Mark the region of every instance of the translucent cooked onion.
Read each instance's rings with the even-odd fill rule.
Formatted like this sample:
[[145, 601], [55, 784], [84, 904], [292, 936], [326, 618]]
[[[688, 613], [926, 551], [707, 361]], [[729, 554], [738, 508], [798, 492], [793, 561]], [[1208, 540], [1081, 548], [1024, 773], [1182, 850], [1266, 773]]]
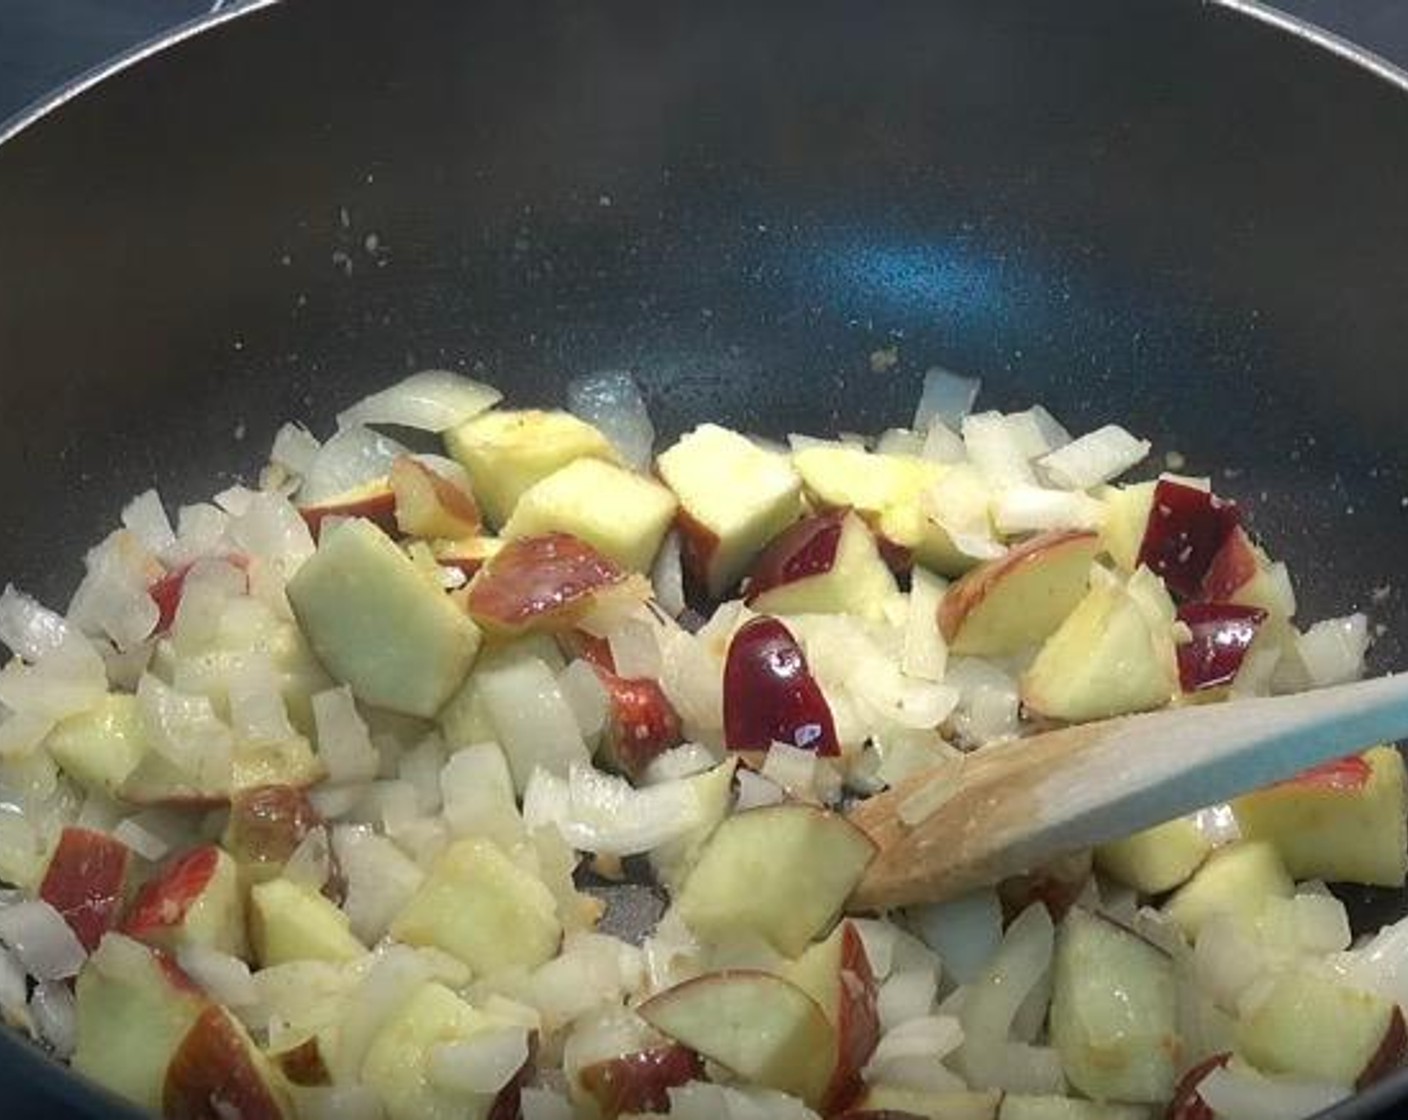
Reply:
[[1019, 695], [1016, 679], [991, 663], [978, 658], [960, 658], [950, 662], [945, 679], [946, 685], [958, 689], [960, 697], [955, 719], [960, 732], [976, 743], [982, 744], [1016, 735], [1019, 728]]
[[962, 435], [969, 461], [973, 463], [989, 486], [999, 490], [1010, 486], [1021, 485], [1035, 486], [1037, 480], [1028, 461], [1022, 441], [1004, 416], [996, 411], [966, 416], [962, 424]]
[[1086, 490], [1114, 479], [1146, 458], [1151, 448], [1149, 441], [1136, 438], [1123, 428], [1112, 423], [1085, 435], [1041, 458], [1038, 465], [1047, 478], [1055, 485], [1071, 490]]
[[653, 759], [647, 767], [640, 783], [646, 785], [691, 777], [710, 769], [719, 761], [708, 748], [699, 743], [684, 743], [667, 750]]
[[159, 554], [172, 546], [177, 538], [156, 489], [149, 489], [130, 501], [121, 511], [121, 522], [151, 554]]
[[540, 768], [533, 773], [524, 796], [523, 817], [529, 830], [548, 824], [556, 826], [568, 844], [581, 851], [621, 856], [643, 853], [678, 838], [703, 822], [705, 808], [690, 778], [635, 789], [624, 779], [602, 773], [586, 763], [573, 764], [566, 781]]
[[590, 756], [576, 718], [547, 662], [527, 655], [501, 664], [476, 668], [474, 682], [519, 789], [525, 785], [534, 768], [540, 766], [563, 777], [574, 763], [584, 763]]
[[47, 1043], [57, 1056], [65, 1059], [71, 1056], [75, 1048], [77, 1028], [76, 1002], [73, 990], [67, 982], [50, 980], [37, 984], [29, 1000], [30, 1018], [40, 1039]]
[[366, 397], [336, 416], [339, 430], [348, 430], [358, 425], [387, 424], [439, 433], [463, 423], [497, 404], [503, 395], [497, 389], [446, 370], [426, 370], [414, 374], [387, 388]]
[[1325, 620], [1315, 624], [1296, 641], [1296, 649], [1310, 686], [1320, 688], [1357, 680], [1363, 676], [1365, 655], [1369, 644], [1368, 622], [1365, 614], [1357, 613], [1341, 618]]
[[671, 1120], [815, 1120], [816, 1115], [798, 1099], [774, 1090], [736, 1087], [698, 1081], [671, 1088], [666, 1091], [670, 1101], [668, 1114]]
[[19, 591], [13, 585], [7, 584], [0, 596], [0, 640], [17, 656], [31, 663], [37, 661], [45, 654], [57, 649], [71, 631], [63, 617], [44, 607], [31, 597]]
[[650, 576], [656, 602], [671, 618], [678, 618], [684, 611], [687, 605], [685, 597], [680, 536], [677, 531], [672, 530], [665, 537], [653, 563]]
[[291, 475], [300, 478], [306, 474], [321, 447], [321, 442], [300, 424], [289, 422], [282, 425], [275, 434], [269, 457], [270, 462], [281, 467]]
[[926, 432], [936, 418], [952, 428], [957, 428], [971, 411], [981, 389], [981, 380], [962, 377], [936, 366], [925, 371], [921, 393], [911, 427], [916, 431]]
[[661, 628], [653, 621], [638, 617], [629, 617], [609, 629], [606, 635], [616, 673], [623, 678], [659, 678], [662, 660], [660, 641]]
[[1221, 1120], [1288, 1120], [1314, 1115], [1351, 1095], [1351, 1089], [1324, 1082], [1265, 1076], [1247, 1067], [1239, 1066], [1214, 1069], [1199, 1082], [1198, 1094]]
[[86, 573], [69, 604], [67, 614], [68, 621], [86, 633], [108, 636], [119, 649], [128, 649], [146, 639], [157, 624], [160, 610], [147, 591], [149, 582], [160, 571], [153, 559], [130, 532], [119, 529], [90, 551], [85, 558]]
[[226, 530], [231, 540], [242, 552], [282, 565], [285, 574], [291, 574], [296, 565], [313, 554], [314, 544], [309, 528], [294, 506], [281, 494], [261, 492], [253, 497], [242, 513], [232, 517]]
[[480, 835], [498, 839], [510, 839], [521, 830], [521, 821], [516, 807], [514, 787], [508, 765], [500, 748], [495, 743], [479, 743], [457, 750], [447, 759], [439, 775], [445, 821], [456, 835]]
[[579, 376], [568, 383], [566, 395], [568, 409], [580, 418], [597, 427], [615, 447], [627, 463], [637, 469], [645, 469], [651, 462], [655, 433], [643, 396], [634, 378], [627, 372], [612, 371]]
[[901, 669], [907, 675], [931, 682], [942, 682], [947, 668], [948, 647], [939, 628], [937, 618], [938, 610], [948, 582], [920, 567], [915, 567], [911, 575], [911, 587], [907, 601]]
[[332, 1052], [334, 1081], [351, 1082], [358, 1078], [367, 1049], [384, 1023], [402, 1007], [421, 985], [434, 976], [431, 967], [419, 953], [409, 947], [393, 944], [382, 951], [346, 1004], [346, 1011], [340, 1020], [340, 1045]]
[[0, 945], [0, 1018], [22, 1019], [27, 1005], [27, 981], [24, 967], [14, 952]]
[[0, 910], [0, 941], [16, 956], [27, 972], [40, 980], [62, 980], [76, 975], [88, 955], [61, 914], [50, 904], [41, 900], [27, 900]]
[[177, 952], [177, 962], [186, 973], [220, 1003], [232, 1009], [239, 1009], [251, 1006], [259, 1001], [248, 964], [239, 958], [196, 943], [180, 947]]
[[778, 804], [786, 800], [786, 790], [780, 785], [764, 776], [746, 768], [739, 768], [735, 776], [737, 791], [735, 811], [741, 812], [749, 809]]
[[395, 916], [401, 911], [424, 880], [424, 871], [394, 843], [366, 826], [338, 825], [333, 830], [333, 849], [346, 882], [346, 895], [342, 910], [348, 915], [352, 932], [365, 943], [373, 944], [385, 934]]
[[208, 697], [181, 693], [150, 673], [143, 675], [137, 689], [137, 700], [152, 747], [204, 789], [229, 789], [233, 735], [230, 728], [216, 715]]
[[369, 732], [357, 709], [349, 687], [344, 686], [316, 693], [311, 699], [316, 731], [318, 753], [327, 768], [329, 782], [351, 783], [368, 781], [377, 775], [380, 759], [372, 744]]
[[353, 426], [340, 431], [325, 443], [309, 465], [299, 492], [299, 501], [304, 504], [321, 502], [387, 476], [392, 463], [397, 457], [408, 453], [408, 449], [398, 442], [364, 427]]
[[1004, 490], [995, 497], [992, 507], [992, 517], [998, 531], [1006, 536], [1063, 529], [1094, 529], [1099, 527], [1104, 517], [1104, 504], [1080, 491], [1064, 491], [1024, 485], [1015, 485]]
[[892, 428], [881, 433], [875, 444], [874, 450], [877, 454], [915, 456], [922, 452], [925, 440], [924, 434], [910, 429]]
[[936, 417], [928, 426], [919, 453], [920, 457], [929, 461], [945, 464], [953, 464], [965, 462], [967, 458], [967, 451], [961, 436], [942, 420]]
[[[925, 1019], [932, 1011], [937, 991], [937, 976], [932, 969], [913, 969], [891, 973], [881, 984], [877, 994], [877, 1005], [882, 1031], [891, 1032], [903, 1024]], [[958, 1038], [953, 1044], [953, 1049], [961, 1042], [961, 1030]]]
[[531, 1087], [525, 1087], [520, 1093], [520, 1104], [521, 1120], [573, 1120], [574, 1113], [570, 1102], [564, 1095], [551, 1089]]
[[368, 1086], [356, 1084], [310, 1086], [292, 1085], [290, 1089], [296, 1104], [296, 1114], [303, 1120], [385, 1120], [385, 1113], [379, 1094]]

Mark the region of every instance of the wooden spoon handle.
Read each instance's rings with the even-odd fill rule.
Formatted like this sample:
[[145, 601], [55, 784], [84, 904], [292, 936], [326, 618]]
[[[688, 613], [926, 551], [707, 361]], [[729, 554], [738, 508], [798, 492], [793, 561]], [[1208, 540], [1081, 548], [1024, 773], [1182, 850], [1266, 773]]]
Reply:
[[850, 902], [852, 909], [871, 910], [942, 899], [1029, 869], [1052, 858], [1129, 834], [1296, 774], [1309, 767], [1382, 741], [1408, 736], [1408, 674], [1400, 674], [1307, 693], [1180, 708], [1066, 728], [984, 748], [942, 768], [916, 775], [859, 804], [849, 816], [880, 848]]

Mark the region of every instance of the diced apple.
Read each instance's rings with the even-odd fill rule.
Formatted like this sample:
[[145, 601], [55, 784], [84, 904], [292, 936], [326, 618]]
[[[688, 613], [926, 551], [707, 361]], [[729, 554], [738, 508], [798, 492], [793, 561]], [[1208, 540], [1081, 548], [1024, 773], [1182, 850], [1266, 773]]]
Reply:
[[478, 628], [440, 590], [430, 584], [386, 535], [367, 521], [345, 521], [323, 536], [318, 548], [287, 584], [288, 599], [316, 654], [333, 676], [349, 685], [357, 697], [367, 703], [411, 715], [431, 718], [465, 679], [481, 642]]
[[1120, 571], [1131, 575], [1138, 565], [1139, 554], [1153, 502], [1156, 483], [1151, 481], [1121, 486], [1111, 486], [1101, 495], [1106, 507], [1100, 530], [1102, 546]]
[[324, 821], [302, 789], [286, 785], [267, 785], [239, 791], [232, 796], [229, 816], [222, 839], [223, 846], [236, 861], [248, 882], [264, 882], [278, 875], [284, 864], [309, 833], [326, 828]]
[[211, 1120], [218, 1117], [238, 1116], [241, 1120], [286, 1120], [294, 1115], [286, 1084], [280, 1072], [255, 1045], [242, 1025], [224, 1007], [210, 1006], [200, 1015], [178, 1046], [167, 1069], [162, 1096], [162, 1114], [165, 1120]]
[[131, 853], [125, 845], [108, 834], [75, 827], [65, 827], [50, 858], [38, 891], [39, 897], [60, 913], [85, 949], [91, 952], [97, 947], [103, 935], [115, 925], [124, 902], [127, 880], [131, 867]]
[[1294, 597], [1284, 565], [1273, 563], [1263, 550], [1253, 542], [1245, 530], [1238, 526], [1231, 530], [1206, 571], [1201, 586], [1201, 597], [1211, 601], [1232, 603], [1261, 608], [1271, 620], [1283, 622], [1295, 613]]
[[493, 842], [472, 836], [455, 842], [442, 854], [415, 895], [391, 925], [392, 936], [411, 945], [436, 947], [452, 954], [483, 978], [513, 967], [531, 969], [547, 961], [557, 952], [563, 931], [552, 893], [539, 879], [508, 858]]
[[1069, 1082], [1082, 1093], [1095, 1099], [1137, 1103], [1158, 1103], [1167, 1100], [1174, 1088], [1177, 1039], [1177, 989], [1173, 961], [1162, 951], [1115, 923], [1079, 907], [1071, 909], [1057, 934], [1049, 1033]]
[[881, 1031], [877, 1002], [877, 985], [860, 933], [852, 922], [842, 921], [826, 940], [809, 946], [802, 955], [783, 969], [782, 975], [807, 993], [818, 1004], [834, 1032], [836, 1051], [831, 1076], [820, 1102], [820, 1110], [825, 1116], [844, 1109], [857, 1099], [863, 1088], [862, 1073], [879, 1040]]
[[379, 478], [333, 496], [299, 507], [299, 512], [315, 541], [320, 538], [325, 519], [365, 519], [387, 533], [397, 533], [396, 497], [388, 478]]
[[752, 932], [762, 937], [787, 956], [796, 956], [835, 919], [875, 852], [873, 841], [843, 816], [798, 801], [757, 808], [729, 816], [716, 828], [675, 901], [680, 915], [694, 933], [709, 942]]
[[809, 750], [824, 758], [840, 754], [840, 746], [829, 704], [809, 668], [802, 649], [790, 631], [778, 619], [762, 616], [748, 620], [733, 636], [728, 646], [723, 677], [723, 713], [725, 745], [731, 750], [765, 751], [774, 741]]
[[166, 1075], [172, 1057], [194, 1023], [211, 1004], [202, 992], [164, 953], [117, 934], [108, 934], [79, 974], [76, 984], [76, 1047], [72, 1061], [75, 1070], [153, 1113], [161, 1108]]
[[247, 952], [243, 895], [239, 884], [238, 867], [232, 858], [216, 845], [205, 845], [182, 854], [140, 888], [120, 928], [130, 937], [170, 950], [189, 945], [198, 945], [243, 958]]
[[643, 600], [649, 596], [648, 583], [628, 576], [621, 568], [585, 541], [566, 533], [552, 533], [540, 536], [522, 537], [507, 542], [481, 569], [469, 586], [467, 607], [471, 615], [488, 630], [502, 636], [518, 636], [530, 631], [557, 631], [568, 629], [604, 594], [635, 595]]
[[1387, 998], [1345, 986], [1306, 970], [1283, 971], [1237, 1026], [1237, 1049], [1241, 1056], [1265, 1073], [1293, 1075], [1343, 1085], [1362, 1085], [1383, 1065], [1382, 1052], [1387, 1041], [1396, 1053], [1390, 1055], [1389, 1068], [1403, 1057], [1405, 1038], [1403, 1018], [1395, 1004]]
[[618, 456], [607, 439], [597, 428], [564, 411], [514, 410], [488, 412], [444, 434], [448, 452], [469, 472], [477, 501], [492, 524], [500, 527], [508, 521], [521, 495], [536, 483], [577, 459], [594, 458], [616, 463]]
[[434, 1074], [439, 1048], [469, 1041], [482, 1033], [502, 1027], [499, 1019], [475, 1009], [439, 982], [422, 984], [377, 1031], [361, 1065], [361, 1081], [377, 1092], [389, 1120], [494, 1120], [518, 1116], [519, 1079], [515, 1077], [499, 1091], [481, 1093], [469, 1092], [447, 1085]]
[[1095, 848], [1095, 862], [1102, 872], [1145, 894], [1157, 894], [1171, 890], [1186, 881], [1204, 861], [1212, 849], [1212, 845], [1194, 821], [1188, 818], [1178, 818]]
[[431, 546], [433, 555], [438, 563], [445, 567], [457, 569], [467, 578], [473, 578], [478, 572], [503, 546], [503, 542], [496, 537], [475, 536], [459, 540], [434, 541]]
[[1176, 620], [1189, 628], [1189, 641], [1178, 643], [1176, 650], [1180, 682], [1183, 693], [1192, 693], [1232, 684], [1267, 614], [1262, 608], [1229, 603], [1185, 603], [1178, 609]]
[[1067, 1097], [1022, 1095], [1009, 1093], [1003, 1097], [997, 1120], [1150, 1120], [1150, 1112], [1144, 1106], [1084, 1100]]
[[623, 678], [608, 669], [593, 664], [593, 670], [607, 694], [607, 715], [598, 750], [599, 756], [613, 768], [633, 779], [638, 779], [654, 759], [683, 740], [680, 717], [657, 681], [649, 677]]
[[767, 614], [846, 613], [877, 621], [883, 620], [885, 606], [898, 592], [897, 585], [868, 528], [854, 512], [836, 510], [811, 516], [791, 525], [771, 541], [753, 563], [747, 583], [745, 601], [757, 612]]
[[[1197, 596], [1214, 558], [1232, 532], [1238, 528], [1240, 517], [1236, 504], [1218, 499], [1207, 490], [1162, 477], [1156, 484], [1137, 561], [1162, 579], [1172, 592], [1186, 598]], [[1224, 600], [1226, 595], [1205, 595], [1208, 599]]]
[[505, 539], [565, 532], [585, 541], [625, 569], [647, 572], [675, 515], [678, 505], [672, 492], [657, 481], [614, 464], [594, 459], [578, 459], [543, 479], [523, 493], [501, 533]]
[[115, 796], [148, 751], [148, 743], [136, 697], [125, 693], [109, 693], [99, 703], [59, 722], [45, 740], [46, 749], [67, 774], [89, 791], [107, 796]]
[[813, 1106], [819, 1103], [826, 1091], [834, 1063], [836, 1043], [833, 1030], [817, 1004], [797, 986], [771, 973], [745, 970], [704, 974], [660, 993], [639, 1006], [638, 1013], [657, 1030], [732, 1071], [747, 1082], [796, 1095]]
[[284, 878], [275, 878], [255, 885], [250, 890], [250, 937], [256, 958], [266, 968], [294, 961], [319, 960], [334, 963], [356, 960], [367, 952], [366, 948], [351, 932], [348, 916], [322, 894]]
[[1401, 754], [1391, 746], [1377, 746], [1359, 755], [1320, 766], [1292, 779], [1236, 799], [1233, 808], [1244, 837], [1271, 843], [1292, 877], [1402, 888], [1408, 870], [1408, 796], [1405, 792], [1405, 768]]
[[579, 1079], [584, 1089], [596, 1103], [602, 1120], [615, 1120], [624, 1113], [668, 1112], [670, 1107], [668, 1089], [706, 1078], [704, 1064], [696, 1052], [675, 1042], [637, 1052], [592, 1063], [581, 1068]]
[[998, 1091], [932, 1091], [877, 1084], [868, 1088], [853, 1108], [843, 1115], [848, 1117], [912, 1116], [932, 1120], [996, 1120], [1003, 1094]]
[[1227, 914], [1238, 920], [1253, 921], [1264, 907], [1267, 899], [1274, 897], [1289, 898], [1294, 892], [1294, 885], [1274, 847], [1263, 841], [1241, 841], [1214, 852], [1164, 906], [1165, 913], [1174, 920], [1188, 937], [1195, 939], [1205, 922], [1215, 914]]
[[733, 783], [737, 760], [731, 758], [707, 771], [690, 779], [700, 806], [700, 819], [696, 826], [680, 836], [651, 850], [648, 860], [658, 880], [673, 894], [678, 892], [698, 861], [700, 854], [718, 826], [728, 815], [733, 799]]
[[1030, 712], [1049, 718], [1074, 722], [1104, 718], [1161, 707], [1169, 702], [1179, 689], [1173, 633], [1174, 607], [1160, 581], [1142, 568], [1125, 582], [1099, 568], [1094, 568], [1090, 590], [1043, 645], [1021, 681], [1021, 699]]
[[480, 515], [472, 493], [458, 482], [437, 472], [412, 456], [400, 456], [393, 462], [388, 481], [394, 494], [395, 522], [401, 533], [419, 538], [456, 540], [474, 536], [480, 529]]
[[939, 610], [939, 626], [953, 653], [968, 656], [1005, 656], [1042, 642], [1060, 626], [1085, 595], [1091, 565], [1100, 547], [1098, 534], [1087, 531], [1058, 531], [1037, 535], [998, 558], [979, 565], [949, 587]]
[[[186, 563], [169, 568], [148, 585], [147, 590], [149, 596], [158, 608], [158, 620], [152, 631], [152, 636], [161, 637], [169, 634], [184, 595], [186, 580], [194, 564]], [[237, 553], [223, 557], [222, 561], [246, 573], [245, 585], [247, 590], [248, 557]]]
[[736, 432], [706, 423], [687, 434], [656, 458], [657, 473], [680, 501], [678, 519], [685, 567], [713, 599], [722, 598], [740, 579], [763, 546], [802, 514], [801, 481], [786, 457], [766, 450]]

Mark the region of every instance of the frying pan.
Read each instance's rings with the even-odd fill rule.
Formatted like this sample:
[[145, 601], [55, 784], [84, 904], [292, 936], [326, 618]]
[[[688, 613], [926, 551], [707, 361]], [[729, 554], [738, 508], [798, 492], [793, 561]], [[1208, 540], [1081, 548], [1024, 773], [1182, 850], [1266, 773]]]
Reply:
[[[505, 387], [515, 403], [559, 403], [568, 376], [605, 367], [635, 371], [665, 437], [704, 417], [770, 435], [904, 424], [929, 364], [982, 376], [993, 407], [1043, 402], [1078, 430], [1118, 420], [1235, 496], [1296, 574], [1305, 618], [1367, 607], [1382, 627], [1372, 667], [1404, 665], [1401, 556], [1408, 543], [1407, 381], [1408, 76], [1252, 4], [1195, 0], [771, 1], [624, 0], [587, 6], [565, 0], [304, 0], [262, 6], [146, 50], [82, 92], [68, 91], [0, 132], [0, 489], [7, 522], [0, 544], [3, 577], [60, 606], [78, 579], [81, 552], [111, 526], [125, 497], [156, 484], [170, 504], [193, 500], [260, 461], [283, 418], [326, 422], [336, 407], [414, 367], [459, 368]], [[130, 1114], [17, 1039], [0, 1031], [0, 1109], [7, 1117]], [[1405, 1074], [1332, 1111], [1339, 1118], [1387, 1115], [1408, 1093]], [[1408, 898], [1358, 890], [1347, 897], [1361, 926], [1401, 916]], [[899, 363], [878, 373], [868, 356], [893, 346]]]

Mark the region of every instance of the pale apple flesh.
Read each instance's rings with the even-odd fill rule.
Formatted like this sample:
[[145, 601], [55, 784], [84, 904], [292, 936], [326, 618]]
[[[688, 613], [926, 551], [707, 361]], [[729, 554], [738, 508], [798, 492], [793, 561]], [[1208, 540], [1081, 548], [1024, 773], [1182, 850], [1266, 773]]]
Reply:
[[870, 530], [854, 512], [834, 511], [803, 519], [777, 535], [753, 563], [746, 586], [745, 602], [761, 614], [844, 613], [878, 621], [883, 618], [885, 606], [899, 590]]
[[480, 529], [480, 515], [472, 493], [450, 478], [444, 476], [412, 457], [403, 455], [393, 462], [388, 482], [393, 493], [395, 523], [401, 533], [419, 538], [457, 540], [475, 535]]
[[236, 862], [217, 845], [205, 845], [183, 854], [140, 888], [120, 927], [128, 936], [172, 951], [186, 945], [202, 945], [233, 956], [247, 956], [244, 898]]
[[1190, 939], [1195, 939], [1203, 926], [1213, 915], [1224, 914], [1240, 920], [1253, 920], [1261, 911], [1269, 898], [1289, 898], [1294, 892], [1294, 884], [1274, 847], [1264, 841], [1244, 840], [1215, 851], [1165, 904], [1164, 910]]
[[347, 915], [327, 898], [305, 886], [281, 877], [255, 884], [249, 892], [250, 938], [256, 959], [265, 967], [303, 960], [318, 960], [336, 963], [356, 960], [365, 954], [366, 948], [350, 931], [350, 921]]
[[233, 1114], [244, 1120], [286, 1120], [294, 1115], [281, 1073], [255, 1045], [242, 1025], [224, 1008], [214, 1004], [201, 1013], [178, 1046], [167, 1069], [162, 1097], [162, 1113], [166, 1120], [203, 1120]]
[[337, 495], [299, 507], [299, 512], [314, 539], [320, 539], [324, 521], [351, 518], [366, 519], [388, 533], [398, 533], [397, 498], [389, 478], [379, 478]]

